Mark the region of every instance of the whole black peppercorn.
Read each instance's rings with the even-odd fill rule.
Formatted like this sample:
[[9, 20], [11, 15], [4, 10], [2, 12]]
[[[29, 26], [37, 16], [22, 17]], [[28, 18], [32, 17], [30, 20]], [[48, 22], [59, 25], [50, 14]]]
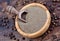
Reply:
[[16, 40], [19, 41], [19, 39]]
[[58, 37], [56, 35], [52, 35], [53, 39], [56, 39]]
[[60, 39], [57, 39], [57, 41], [60, 41]]
[[11, 34], [10, 36], [9, 36], [11, 40], [12, 38]]
[[16, 40], [15, 36], [13, 39]]
[[25, 40], [25, 37], [21, 38], [24, 40]]
[[13, 35], [12, 31], [9, 35], [11, 37]]

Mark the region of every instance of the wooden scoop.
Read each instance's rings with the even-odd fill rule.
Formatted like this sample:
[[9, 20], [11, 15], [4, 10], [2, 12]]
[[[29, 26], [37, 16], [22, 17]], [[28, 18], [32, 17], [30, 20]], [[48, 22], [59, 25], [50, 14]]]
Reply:
[[18, 17], [16, 17], [15, 24], [16, 28], [19, 33], [25, 37], [31, 38], [35, 38], [39, 36], [40, 36], [46, 32], [49, 27], [51, 19], [51, 18], [50, 14], [48, 10], [44, 5], [37, 3], [33, 3], [29, 4], [23, 7], [20, 11], [25, 11], [29, 13], [26, 15], [26, 21], [29, 21], [26, 23], [24, 23], [18, 20]]

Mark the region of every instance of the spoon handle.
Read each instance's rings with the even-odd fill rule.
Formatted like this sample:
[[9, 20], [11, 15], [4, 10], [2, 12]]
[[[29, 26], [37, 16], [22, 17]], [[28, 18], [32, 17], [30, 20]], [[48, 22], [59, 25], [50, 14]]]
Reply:
[[6, 9], [8, 12], [17, 14], [17, 16], [19, 12], [13, 7], [11, 6], [7, 6]]
[[24, 22], [26, 22], [26, 20], [22, 19], [22, 15], [21, 17], [22, 13], [23, 12], [18, 12], [15, 8], [11, 6], [7, 6], [6, 8], [6, 12], [7, 11], [11, 13], [17, 14], [19, 19], [23, 21]]

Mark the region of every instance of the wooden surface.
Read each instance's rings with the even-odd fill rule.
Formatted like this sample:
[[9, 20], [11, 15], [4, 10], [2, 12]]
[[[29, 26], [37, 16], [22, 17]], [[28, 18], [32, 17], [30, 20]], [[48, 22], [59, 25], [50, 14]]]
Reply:
[[[49, 10], [51, 14], [51, 18], [52, 18], [51, 24], [48, 30], [43, 35], [39, 37], [34, 39], [30, 39], [25, 37], [23, 37], [16, 31], [16, 29], [15, 29], [15, 24], [14, 23], [15, 21], [14, 20], [15, 20], [15, 15], [14, 14], [12, 14], [11, 13], [9, 14], [7, 12], [4, 12], [4, 13], [0, 10], [1, 12], [0, 12], [0, 41], [60, 41], [60, 18], [59, 17], [60, 17], [60, 9], [59, 9], [60, 8], [60, 1], [54, 1], [53, 0], [51, 1], [51, 0], [37, 0], [37, 1], [34, 0], [30, 0], [29, 1], [27, 0], [26, 2], [25, 0], [13, 0], [8, 4], [14, 6], [19, 11], [25, 5], [33, 2], [41, 3], [41, 4], [44, 4]], [[7, 22], [4, 22], [4, 21], [7, 21]], [[5, 24], [7, 24], [6, 26]], [[4, 20], [7, 19], [7, 20]], [[53, 14], [55, 14], [53, 15]], [[58, 15], [56, 16], [56, 15]], [[6, 16], [8, 16], [6, 17]], [[12, 33], [14, 33], [12, 34]], [[1, 6], [0, 6], [1, 7]], [[2, 8], [1, 8], [2, 9]], [[7, 18], [8, 17], [8, 18]], [[13, 36], [14, 36], [14, 37]], [[13, 38], [12, 38], [13, 37]]]

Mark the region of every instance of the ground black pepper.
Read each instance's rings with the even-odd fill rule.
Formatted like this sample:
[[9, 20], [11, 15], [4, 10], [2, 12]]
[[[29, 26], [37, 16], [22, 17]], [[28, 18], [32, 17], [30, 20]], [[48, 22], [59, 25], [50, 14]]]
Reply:
[[[55, 18], [54, 16], [52, 16], [53, 21], [60, 26], [60, 23], [58, 21], [60, 19], [60, 17], [59, 18]], [[49, 9], [50, 12], [52, 14], [54, 12], [54, 9], [53, 8], [55, 8], [55, 7], [49, 7], [46, 3], [45, 6]], [[60, 1], [58, 1], [56, 0], [56, 1], [52, 0], [52, 3], [55, 3], [56, 5], [58, 5], [56, 8], [60, 7], [60, 5], [56, 4], [59, 3]], [[3, 24], [3, 20], [5, 19], [0, 16], [1, 18], [0, 18], [0, 24], [1, 24], [0, 26], [1, 29], [1, 26]], [[55, 27], [53, 27], [51, 26], [49, 27], [49, 30], [52, 32], [53, 32]], [[21, 3], [22, 5], [27, 5], [24, 3], [23, 2]], [[48, 4], [50, 4], [51, 1], [48, 1]], [[60, 41], [60, 39], [57, 39], [56, 41]], [[39, 40], [38, 39], [35, 40], [40, 41], [40, 39]], [[16, 41], [19, 41], [19, 39], [16, 40]], [[11, 20], [15, 20], [15, 18]], [[4, 23], [8, 23], [8, 22], [4, 22]], [[8, 21], [9, 19], [5, 20]], [[51, 6], [54, 4], [50, 5]], [[11, 26], [10, 28], [12, 28]], [[43, 35], [45, 35], [44, 33]], [[12, 37], [10, 37], [12, 39]], [[36, 2], [36, 1], [33, 1]], [[58, 30], [58, 29], [55, 29]], [[5, 35], [2, 35], [5, 36]], [[38, 37], [41, 38], [41, 37]], [[26, 39], [25, 40], [27, 41]], [[58, 20], [56, 21], [56, 20]], [[43, 39], [42, 40], [43, 41]], [[29, 1], [30, 2], [30, 1]], [[46, 2], [47, 3], [47, 2]], [[17, 5], [18, 5], [18, 4]], [[15, 6], [15, 5], [14, 6]], [[55, 19], [55, 20], [54, 19]], [[14, 21], [13, 21], [14, 22]], [[6, 26], [5, 26], [6, 27]], [[14, 27], [15, 28], [15, 27]], [[10, 33], [10, 32], [9, 32]], [[55, 32], [56, 33], [56, 32]], [[52, 33], [51, 33], [52, 34]], [[48, 34], [47, 34], [48, 35]], [[46, 36], [47, 37], [47, 36]], [[55, 37], [55, 36], [54, 37]], [[45, 37], [44, 37], [45, 38]], [[55, 39], [55, 38], [54, 38]], [[34, 39], [33, 39], [34, 40]]]

